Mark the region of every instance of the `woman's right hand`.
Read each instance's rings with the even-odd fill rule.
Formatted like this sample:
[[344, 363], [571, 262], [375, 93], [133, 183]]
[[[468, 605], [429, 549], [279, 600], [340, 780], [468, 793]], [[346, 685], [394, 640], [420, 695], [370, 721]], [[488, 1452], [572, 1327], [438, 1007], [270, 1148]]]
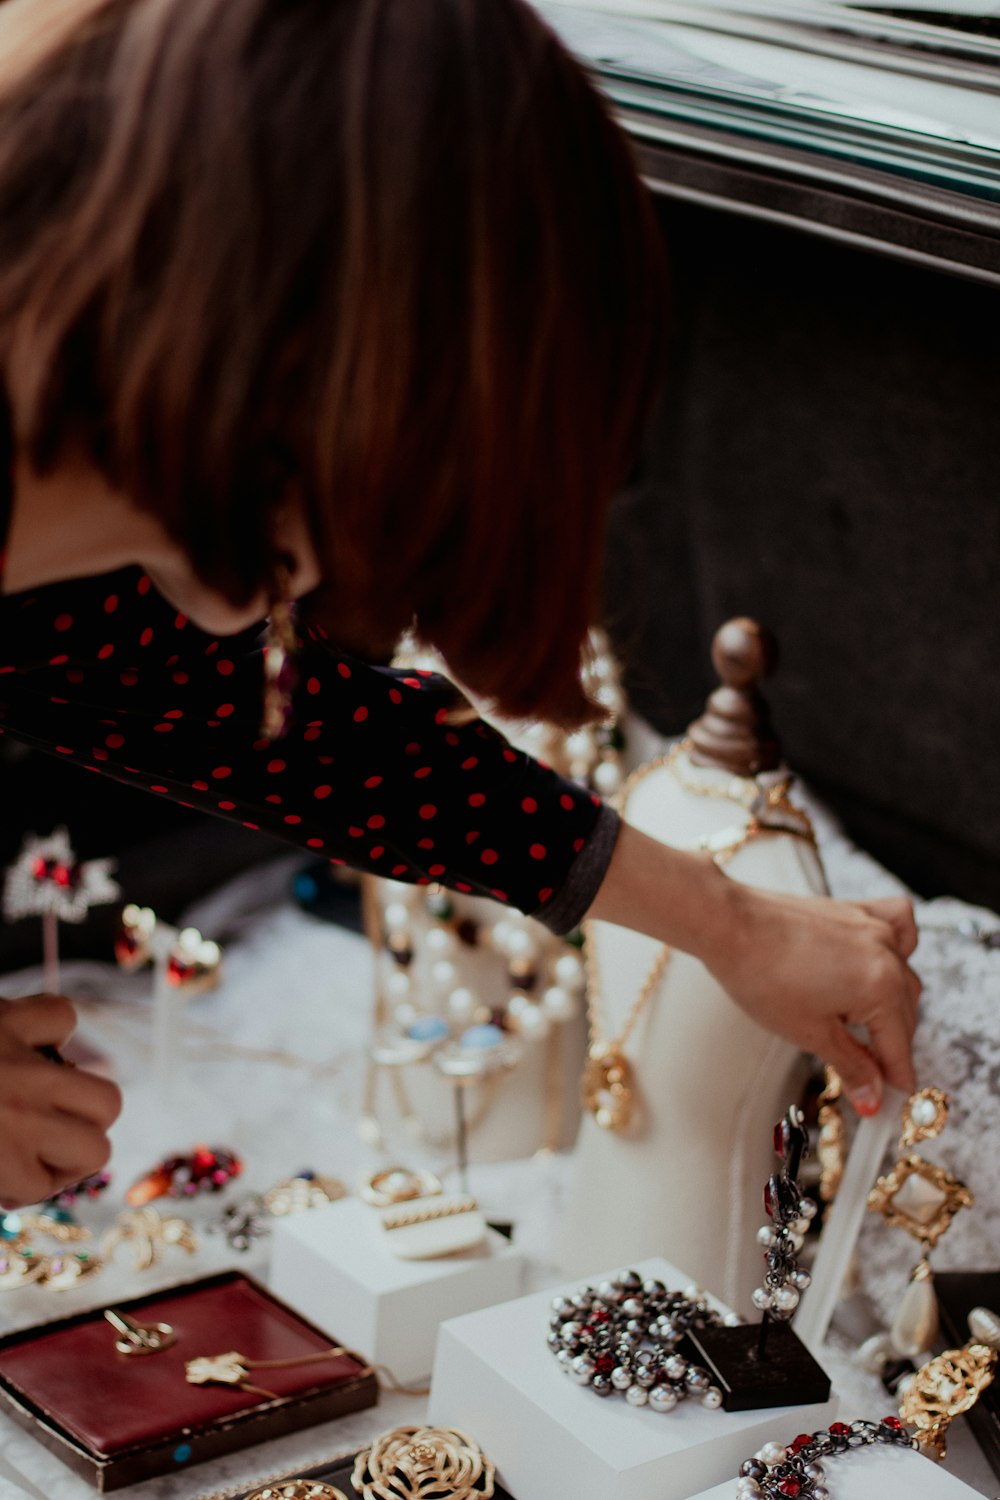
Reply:
[[61, 996], [39, 995], [16, 1001], [0, 1000], [0, 1207], [11, 1208], [41, 1202], [64, 1187], [102, 1169], [110, 1157], [109, 1129], [121, 1111], [121, 1093], [115, 1084], [81, 1069], [59, 1066], [38, 1053], [41, 1046], [62, 1047], [75, 1029], [76, 1015], [71, 1003]]

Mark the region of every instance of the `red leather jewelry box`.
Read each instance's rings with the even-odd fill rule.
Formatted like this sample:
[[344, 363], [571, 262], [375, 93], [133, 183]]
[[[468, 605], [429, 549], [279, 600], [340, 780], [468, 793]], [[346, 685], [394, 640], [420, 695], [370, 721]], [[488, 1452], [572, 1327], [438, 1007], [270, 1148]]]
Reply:
[[272, 1394], [267, 1396], [232, 1387], [189, 1384], [184, 1377], [187, 1360], [235, 1351], [249, 1361], [296, 1361], [329, 1350], [332, 1341], [245, 1274], [230, 1272], [187, 1283], [152, 1296], [111, 1304], [143, 1323], [166, 1323], [177, 1333], [173, 1347], [154, 1354], [126, 1356], [115, 1351], [116, 1335], [100, 1308], [0, 1338], [0, 1403], [16, 1421], [102, 1493], [171, 1472], [377, 1404], [378, 1379], [352, 1355], [250, 1371], [247, 1379]]

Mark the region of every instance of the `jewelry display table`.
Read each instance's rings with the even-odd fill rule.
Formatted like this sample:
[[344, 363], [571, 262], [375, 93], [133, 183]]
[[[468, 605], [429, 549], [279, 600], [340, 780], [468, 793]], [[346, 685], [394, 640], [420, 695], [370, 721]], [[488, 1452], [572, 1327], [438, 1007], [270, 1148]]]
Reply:
[[[113, 1183], [104, 1200], [81, 1208], [81, 1218], [98, 1233], [114, 1219], [126, 1187], [165, 1154], [207, 1141], [237, 1149], [245, 1160], [244, 1175], [221, 1195], [168, 1205], [202, 1229], [244, 1190], [263, 1190], [305, 1167], [342, 1177], [350, 1187], [387, 1162], [358, 1136], [371, 987], [371, 954], [362, 939], [305, 916], [288, 898], [289, 879], [301, 861], [292, 856], [248, 875], [185, 914], [184, 920], [226, 943], [226, 971], [219, 989], [190, 1003], [178, 1070], [164, 1095], [154, 1087], [149, 981], [97, 964], [66, 964], [63, 984], [81, 1011], [81, 1035], [111, 1056], [126, 1098], [123, 1114], [114, 1129]], [[390, 1427], [426, 1420], [426, 1400], [386, 1393], [375, 1409], [123, 1491], [129, 1500], [187, 1500], [356, 1449]], [[564, 1209], [572, 1159], [546, 1156], [513, 1163], [477, 1165], [474, 1144], [470, 1183], [487, 1217], [515, 1221], [518, 1247], [528, 1262], [528, 1286], [538, 1290], [566, 1281], [552, 1266], [554, 1237]], [[172, 1252], [151, 1271], [135, 1272], [126, 1258], [73, 1291], [53, 1295], [28, 1287], [0, 1299], [0, 1332], [120, 1300], [230, 1266], [266, 1274], [267, 1241], [240, 1256], [217, 1234], [202, 1233], [196, 1256]], [[0, 1417], [0, 1458], [24, 1479], [0, 1471], [0, 1500], [91, 1500], [94, 1491], [6, 1418]], [[985, 1263], [1000, 1211], [1000, 1196], [984, 1174], [981, 1134], [961, 1128], [961, 1110], [955, 1116], [957, 1139], [968, 1144], [969, 1159], [953, 1163], [977, 1188], [981, 1208], [953, 1232], [957, 1264]], [[835, 893], [858, 897], [895, 893], [899, 884], [861, 853], [821, 813], [816, 817], [827, 873]], [[958, 1025], [951, 1001], [956, 985], [954, 942], [932, 934], [917, 954], [935, 1027]], [[822, 1354], [847, 1416], [888, 1410], [879, 1382], [853, 1367], [836, 1340]], [[961, 1421], [950, 1434], [947, 1470], [968, 1480], [978, 1494], [994, 1496], [999, 1486]], [[997, 961], [968, 944], [965, 1025], [996, 999], [974, 966]], [[409, 1165], [435, 1169], [449, 1192], [459, 1186], [451, 1159], [398, 1139], [393, 1151]], [[866, 1249], [866, 1266], [875, 1259], [889, 1306], [907, 1277], [905, 1255]], [[41, 989], [41, 971], [36, 969], [2, 978], [0, 992], [14, 997]], [[954, 903], [934, 903], [920, 914], [954, 924], [965, 910]], [[837, 1500], [854, 1500], [849, 1473], [846, 1461], [837, 1475]], [[929, 1484], [936, 1472], [928, 1466], [920, 1475]], [[581, 1390], [580, 1402], [600, 1405]], [[544, 1356], [544, 1327], [537, 1336]]]

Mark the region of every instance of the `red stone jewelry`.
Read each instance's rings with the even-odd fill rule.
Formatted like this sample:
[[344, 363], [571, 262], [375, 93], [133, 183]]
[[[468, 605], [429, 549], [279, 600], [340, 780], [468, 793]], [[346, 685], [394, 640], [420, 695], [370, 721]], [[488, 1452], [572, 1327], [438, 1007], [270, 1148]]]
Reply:
[[799, 1500], [830, 1500], [823, 1461], [854, 1449], [874, 1444], [880, 1444], [916, 1448], [916, 1443], [897, 1416], [888, 1416], [879, 1421], [857, 1420], [850, 1423], [836, 1422], [829, 1427], [811, 1434], [799, 1434], [788, 1446], [775, 1442], [766, 1443], [756, 1454], [741, 1465], [736, 1486], [737, 1500]]
[[133, 1184], [126, 1194], [126, 1201], [134, 1207], [141, 1207], [164, 1195], [176, 1198], [192, 1197], [202, 1192], [218, 1192], [243, 1171], [243, 1163], [236, 1153], [224, 1148], [200, 1145], [187, 1155], [177, 1155], [166, 1158]]

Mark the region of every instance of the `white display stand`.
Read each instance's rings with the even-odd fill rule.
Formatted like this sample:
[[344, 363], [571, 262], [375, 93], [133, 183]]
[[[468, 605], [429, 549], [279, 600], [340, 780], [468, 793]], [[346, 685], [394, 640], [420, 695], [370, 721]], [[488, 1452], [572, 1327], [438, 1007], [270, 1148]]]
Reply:
[[524, 1261], [505, 1238], [488, 1228], [486, 1240], [475, 1249], [435, 1260], [407, 1261], [394, 1256], [385, 1245], [379, 1212], [359, 1199], [346, 1198], [326, 1207], [275, 1221], [269, 1282], [273, 1292], [328, 1334], [373, 1363], [386, 1365], [400, 1382], [412, 1382], [425, 1378], [431, 1370], [439, 1323], [457, 1312], [469, 1313], [519, 1294]]
[[[981, 1500], [981, 1494], [924, 1456], [912, 1450], [887, 1446], [876, 1446], [823, 1461], [826, 1475], [825, 1485], [834, 1500], [971, 1500]], [[730, 1480], [693, 1496], [690, 1500], [735, 1500], [737, 1465]], [[782, 1427], [779, 1433], [794, 1436], [791, 1428]], [[778, 1429], [773, 1429], [769, 1437], [773, 1440]], [[748, 1451], [740, 1461], [752, 1455]]]
[[[430, 1402], [430, 1422], [470, 1432], [495, 1461], [500, 1482], [519, 1500], [674, 1500], [682, 1500], [731, 1473], [776, 1432], [814, 1430], [835, 1420], [837, 1400], [801, 1407], [737, 1413], [706, 1409], [696, 1402], [684, 1402], [667, 1415], [629, 1406], [621, 1397], [599, 1398], [567, 1378], [546, 1343], [552, 1299], [560, 1288], [445, 1322], [440, 1331]], [[691, 1279], [664, 1260], [654, 1259], [635, 1266], [642, 1276], [661, 1279], [668, 1287], [683, 1289]], [[572, 1284], [565, 1292], [570, 1296], [580, 1288]]]
[[[698, 959], [674, 952], [624, 1051], [633, 1065], [639, 1097], [639, 1119], [626, 1136], [605, 1131], [585, 1112], [578, 1140], [574, 1185], [563, 1226], [560, 1265], [568, 1275], [585, 1274], [592, 1265], [611, 1264], [639, 1255], [666, 1255], [746, 1317], [753, 1313], [750, 1297], [762, 1274], [756, 1231], [764, 1221], [762, 1188], [775, 1168], [772, 1126], [799, 1097], [807, 1067], [797, 1050], [744, 1015]], [[738, 803], [689, 791], [668, 766], [653, 770], [633, 788], [624, 813], [626, 821], [661, 841], [680, 848], [695, 848], [701, 836], [735, 837], [750, 817]], [[805, 839], [786, 832], [770, 832], [741, 849], [724, 867], [729, 877], [764, 889], [807, 896], [827, 894], [817, 850]], [[655, 939], [598, 921], [591, 930], [601, 983], [604, 1031], [613, 1038], [621, 1027], [660, 947]], [[680, 775], [706, 789], [728, 790], [735, 780], [729, 772], [693, 765], [685, 754], [677, 762]], [[775, 780], [771, 772], [758, 778], [762, 788]]]

